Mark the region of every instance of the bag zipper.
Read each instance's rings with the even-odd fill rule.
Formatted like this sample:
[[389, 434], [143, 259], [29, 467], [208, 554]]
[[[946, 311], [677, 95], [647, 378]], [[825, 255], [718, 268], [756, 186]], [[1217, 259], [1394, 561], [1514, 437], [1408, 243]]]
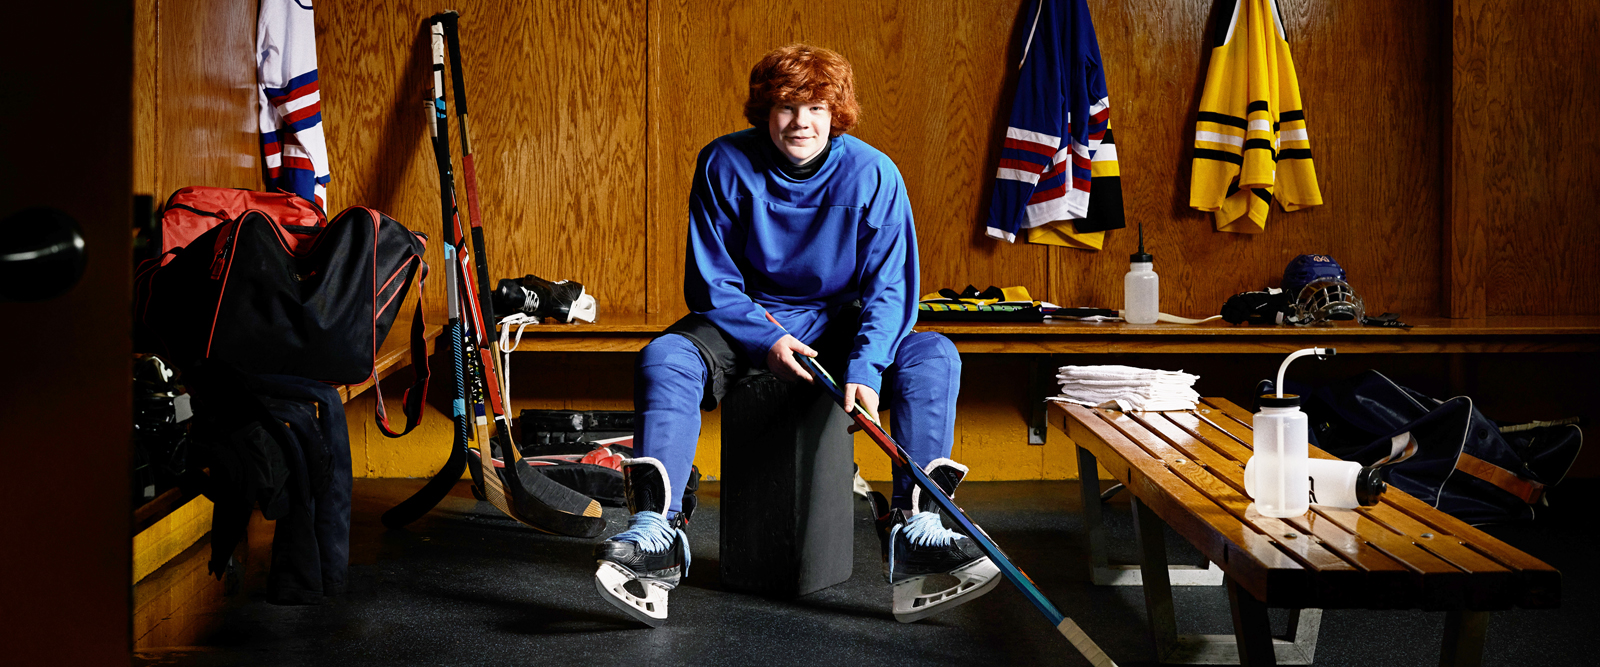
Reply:
[[236, 221], [230, 230], [226, 238], [220, 245], [212, 262], [210, 272], [210, 278], [213, 280], [219, 280], [223, 277], [226, 267], [225, 258], [231, 250], [235, 235], [239, 227], [240, 221]]
[[202, 210], [189, 205], [178, 203], [171, 203], [166, 207], [166, 211], [174, 208], [189, 211], [193, 213], [210, 217], [226, 220], [228, 219], [224, 212], [220, 211], [215, 212]]

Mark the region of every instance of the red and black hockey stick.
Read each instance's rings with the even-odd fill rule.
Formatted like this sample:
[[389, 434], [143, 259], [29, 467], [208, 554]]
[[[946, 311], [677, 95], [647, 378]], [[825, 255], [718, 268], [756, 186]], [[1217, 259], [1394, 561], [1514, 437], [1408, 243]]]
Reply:
[[[841, 407], [845, 407], [857, 426], [888, 455], [892, 463], [908, 471], [916, 485], [937, 503], [978, 546], [1017, 588], [1078, 651], [1096, 667], [1114, 667], [1115, 663], [1089, 638], [1073, 620], [1063, 615], [1038, 589], [1031, 579], [1006, 556], [1003, 552], [926, 473], [883, 429], [875, 414], [870, 413], [859, 401], [852, 409], [846, 405], [843, 391], [831, 376], [814, 358], [796, 353], [794, 357]], [[769, 320], [778, 323], [768, 314]]]

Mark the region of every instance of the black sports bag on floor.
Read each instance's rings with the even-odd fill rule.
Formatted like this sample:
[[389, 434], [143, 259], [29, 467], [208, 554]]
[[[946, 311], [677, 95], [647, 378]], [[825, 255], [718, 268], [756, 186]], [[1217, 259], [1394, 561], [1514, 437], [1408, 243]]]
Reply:
[[[187, 244], [145, 264], [136, 278], [136, 320], [150, 347], [184, 370], [207, 358], [223, 359], [250, 373], [292, 375], [340, 385], [358, 385], [375, 378], [376, 356], [414, 279], [420, 283], [428, 270], [422, 259], [427, 237], [370, 208], [353, 207], [338, 215], [312, 238], [297, 240], [267, 212], [255, 209], [217, 225]], [[407, 428], [397, 434], [389, 427], [380, 390], [377, 402], [377, 423], [386, 436], [397, 437], [411, 431], [420, 420], [428, 376], [421, 297], [412, 322], [411, 349], [417, 377], [404, 399]]]

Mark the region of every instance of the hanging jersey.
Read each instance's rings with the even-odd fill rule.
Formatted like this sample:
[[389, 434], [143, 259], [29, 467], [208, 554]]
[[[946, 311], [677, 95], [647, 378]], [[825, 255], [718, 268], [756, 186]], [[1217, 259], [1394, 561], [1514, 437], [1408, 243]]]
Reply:
[[1125, 221], [1118, 155], [1113, 132], [1108, 125], [1100, 145], [1091, 162], [1091, 196], [1086, 217], [1074, 220], [1055, 221], [1028, 229], [1028, 242], [1095, 251], [1103, 248], [1105, 230], [1125, 228]]
[[259, 119], [267, 189], [292, 192], [327, 209], [326, 190], [330, 177], [321, 113], [312, 4], [297, 0], [261, 0], [257, 32]]
[[1225, 0], [1233, 5], [1232, 11], [1223, 11], [1227, 21], [1216, 26], [1212, 53], [1197, 118], [1191, 188], [1191, 207], [1214, 212], [1218, 231], [1257, 233], [1263, 231], [1270, 205], [1275, 199], [1286, 212], [1323, 203], [1316, 181], [1298, 84], [1277, 0]]
[[988, 236], [1014, 242], [1019, 231], [1056, 221], [1083, 218], [1088, 214], [1091, 185], [1091, 161], [1100, 146], [1109, 116], [1109, 101], [1099, 50], [1085, 0], [1035, 0], [1030, 28], [1024, 35], [1022, 62], [985, 230]]

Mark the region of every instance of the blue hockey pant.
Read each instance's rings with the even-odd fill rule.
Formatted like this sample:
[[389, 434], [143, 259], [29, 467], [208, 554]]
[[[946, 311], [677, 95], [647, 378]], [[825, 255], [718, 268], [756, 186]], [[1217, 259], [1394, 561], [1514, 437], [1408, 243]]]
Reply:
[[[656, 458], [664, 464], [672, 487], [671, 511], [679, 511], [699, 438], [702, 406], [710, 410], [721, 397], [710, 398], [707, 362], [696, 345], [683, 335], [669, 333], [654, 340], [639, 354], [635, 375], [635, 456]], [[961, 366], [956, 348], [945, 336], [932, 332], [912, 332], [902, 341], [891, 367], [885, 375], [880, 407], [891, 412], [891, 435], [920, 466], [951, 453]], [[902, 470], [894, 470], [893, 508], [910, 508], [911, 475]]]

